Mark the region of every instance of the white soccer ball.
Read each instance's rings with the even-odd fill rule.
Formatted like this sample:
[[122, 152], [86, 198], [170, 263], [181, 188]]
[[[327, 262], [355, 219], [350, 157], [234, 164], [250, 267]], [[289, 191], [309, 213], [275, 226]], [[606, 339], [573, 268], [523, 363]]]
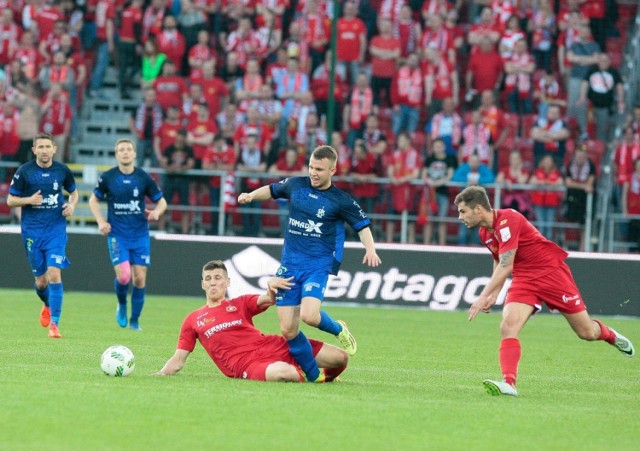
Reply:
[[133, 373], [135, 366], [135, 362], [134, 355], [130, 349], [122, 345], [115, 345], [106, 349], [101, 358], [101, 368], [106, 376], [123, 377]]

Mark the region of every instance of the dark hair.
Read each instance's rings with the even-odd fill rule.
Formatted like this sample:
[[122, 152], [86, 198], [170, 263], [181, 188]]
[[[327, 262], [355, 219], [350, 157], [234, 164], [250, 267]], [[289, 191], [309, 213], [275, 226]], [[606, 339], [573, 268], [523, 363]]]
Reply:
[[327, 145], [321, 145], [316, 148], [312, 153], [311, 158], [318, 160], [327, 159], [334, 164], [337, 160], [337, 154], [336, 150], [332, 147]]
[[490, 211], [491, 207], [486, 191], [483, 187], [479, 186], [469, 186], [457, 195], [454, 200], [454, 203], [457, 207], [460, 203], [464, 202], [466, 206], [472, 209], [479, 205], [480, 205], [488, 211]]
[[221, 260], [212, 260], [205, 264], [202, 269], [202, 272], [215, 270], [216, 269], [220, 269], [224, 271], [225, 275], [229, 276], [228, 275], [228, 272], [226, 267], [223, 261]]
[[37, 140], [42, 139], [46, 139], [50, 140], [53, 144], [54, 146], [56, 145], [54, 137], [51, 134], [47, 133], [38, 133], [33, 139], [33, 147], [37, 146], [36, 145]]

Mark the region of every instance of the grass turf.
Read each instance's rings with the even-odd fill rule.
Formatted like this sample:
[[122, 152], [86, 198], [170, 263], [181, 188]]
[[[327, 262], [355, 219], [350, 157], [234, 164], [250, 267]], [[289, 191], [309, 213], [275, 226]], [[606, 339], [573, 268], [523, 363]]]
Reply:
[[[0, 307], [4, 313], [0, 333], [0, 449], [401, 449], [496, 449], [636, 449], [640, 440], [640, 355], [630, 360], [604, 343], [579, 342], [560, 315], [540, 315], [531, 320], [522, 335], [523, 357], [520, 367], [519, 398], [488, 396], [480, 385], [484, 378], [500, 378], [497, 357], [499, 314], [483, 315], [469, 324], [463, 312], [326, 307], [335, 318], [347, 320], [360, 348], [339, 384], [270, 384], [224, 378], [199, 346], [181, 373], [171, 377], [152, 376], [174, 352], [182, 317], [202, 304], [203, 299], [149, 296], [141, 319], [142, 333], [119, 328], [115, 321], [115, 295], [67, 292], [61, 325], [62, 340], [50, 340], [38, 321], [40, 303], [32, 290], [0, 290]], [[111, 378], [102, 374], [98, 362], [103, 351], [114, 343], [129, 346], [136, 356], [136, 371], [127, 378]], [[605, 322], [640, 344], [640, 319], [605, 318]], [[255, 318], [257, 326], [270, 333], [278, 332], [275, 308]], [[332, 337], [306, 327], [308, 336], [336, 343]]]

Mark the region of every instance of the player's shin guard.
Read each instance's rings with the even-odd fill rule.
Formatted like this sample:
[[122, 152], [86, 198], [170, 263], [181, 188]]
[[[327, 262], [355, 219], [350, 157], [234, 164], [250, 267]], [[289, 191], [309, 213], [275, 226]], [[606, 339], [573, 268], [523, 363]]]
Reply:
[[319, 377], [320, 372], [314, 357], [312, 348], [306, 336], [301, 332], [294, 338], [287, 341], [290, 351], [295, 360], [301, 367], [309, 381], [314, 381]]
[[499, 352], [500, 367], [503, 375], [504, 381], [514, 386], [516, 382], [519, 361], [521, 357], [521, 347], [519, 339], [515, 338], [506, 338], [501, 341]]
[[49, 286], [48, 284], [43, 290], [38, 289], [36, 284], [34, 284], [34, 288], [38, 296], [44, 304], [44, 305], [48, 307], [49, 305], [49, 297], [50, 293]]
[[114, 288], [117, 298], [119, 304], [123, 305], [127, 303], [128, 285], [129, 284], [125, 285], [120, 283], [116, 277], [114, 280]]
[[49, 283], [49, 301], [51, 312], [51, 322], [58, 324], [60, 319], [62, 307], [63, 299], [63, 283]]
[[320, 322], [317, 327], [318, 329], [336, 336], [342, 331], [342, 326], [336, 321], [327, 313], [321, 310], [320, 313], [321, 318]]
[[599, 336], [598, 339], [599, 340], [605, 341], [610, 344], [613, 345], [615, 344], [616, 337], [614, 333], [605, 325], [600, 321], [596, 319], [592, 320], [597, 323], [599, 326], [601, 331]]
[[132, 306], [131, 315], [131, 321], [137, 321], [142, 311], [145, 300], [145, 288], [139, 288], [134, 286], [132, 292], [131, 302]]

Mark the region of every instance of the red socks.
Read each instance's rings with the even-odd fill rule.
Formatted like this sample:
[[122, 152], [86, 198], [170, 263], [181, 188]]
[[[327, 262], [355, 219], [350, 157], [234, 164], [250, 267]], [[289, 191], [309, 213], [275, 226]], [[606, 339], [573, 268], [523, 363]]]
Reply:
[[499, 355], [500, 365], [504, 380], [508, 383], [515, 386], [517, 374], [518, 364], [521, 357], [521, 347], [519, 339], [515, 338], [507, 338], [502, 339], [499, 351]]
[[606, 326], [600, 321], [596, 319], [592, 320], [597, 323], [600, 327], [601, 331], [598, 340], [606, 341], [608, 343], [613, 345], [615, 342], [616, 338], [614, 333]]

